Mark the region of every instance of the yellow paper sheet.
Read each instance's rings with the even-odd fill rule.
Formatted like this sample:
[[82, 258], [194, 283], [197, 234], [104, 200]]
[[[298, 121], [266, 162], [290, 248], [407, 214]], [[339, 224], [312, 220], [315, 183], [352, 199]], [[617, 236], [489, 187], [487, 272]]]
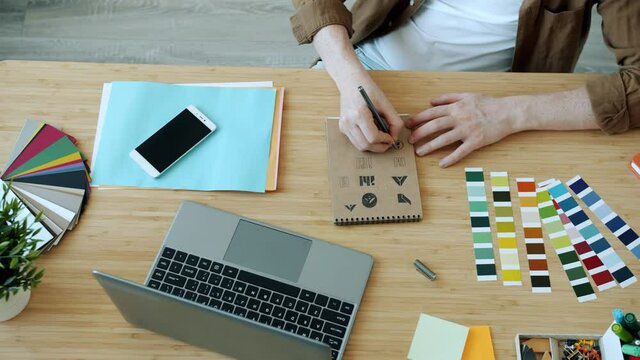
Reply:
[[495, 360], [495, 358], [491, 335], [489, 326], [470, 326], [462, 358], [462, 360]]

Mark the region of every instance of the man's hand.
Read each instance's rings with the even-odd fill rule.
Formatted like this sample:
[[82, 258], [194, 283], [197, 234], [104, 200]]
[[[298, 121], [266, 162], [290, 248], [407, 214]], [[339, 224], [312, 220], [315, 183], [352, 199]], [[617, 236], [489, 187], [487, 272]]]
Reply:
[[[357, 57], [351, 44], [346, 29], [341, 25], [329, 25], [318, 31], [314, 38], [313, 43], [318, 53], [321, 57], [329, 74], [336, 84], [340, 93], [340, 130], [348, 137], [355, 147], [362, 151], [384, 152], [395, 142], [404, 124], [389, 101], [364, 68]], [[390, 135], [380, 131], [375, 124], [371, 113], [357, 89], [361, 85], [368, 94], [380, 115], [386, 119], [390, 129]]]
[[457, 149], [440, 161], [439, 166], [444, 167], [452, 165], [475, 150], [498, 141], [515, 131], [511, 121], [512, 117], [511, 110], [503, 98], [497, 98], [471, 93], [455, 93], [443, 95], [431, 101], [432, 107], [408, 119], [407, 125], [412, 131], [409, 142], [417, 145], [415, 150], [417, 155], [422, 156], [443, 147], [459, 141], [463, 142], [457, 148]]
[[585, 86], [574, 90], [547, 94], [501, 97], [494, 97], [471, 93], [456, 93], [443, 95], [431, 101], [432, 107], [410, 118], [406, 125], [413, 130], [408, 141], [416, 145], [416, 154], [421, 156], [456, 142], [462, 142], [453, 152], [441, 160], [439, 165], [444, 168], [454, 164], [475, 150], [498, 141], [513, 133], [528, 130], [564, 130], [597, 129], [598, 125]]
[[[350, 140], [355, 147], [361, 151], [384, 152], [395, 142], [404, 124], [394, 108], [380, 89], [365, 72], [363, 76], [352, 79], [347, 79], [341, 87], [341, 114], [339, 123], [340, 129]], [[385, 133], [376, 126], [372, 114], [358, 90], [357, 86], [363, 86], [380, 115], [388, 122], [390, 134]]]

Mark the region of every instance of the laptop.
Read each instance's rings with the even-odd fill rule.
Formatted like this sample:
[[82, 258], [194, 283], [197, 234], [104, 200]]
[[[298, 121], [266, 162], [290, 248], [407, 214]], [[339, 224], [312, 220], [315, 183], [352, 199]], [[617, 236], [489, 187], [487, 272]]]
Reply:
[[262, 223], [190, 201], [184, 201], [180, 207], [143, 286], [96, 270], [93, 274], [126, 320], [134, 325], [239, 359], [294, 359], [325, 360], [342, 358], [374, 261], [370, 255]]

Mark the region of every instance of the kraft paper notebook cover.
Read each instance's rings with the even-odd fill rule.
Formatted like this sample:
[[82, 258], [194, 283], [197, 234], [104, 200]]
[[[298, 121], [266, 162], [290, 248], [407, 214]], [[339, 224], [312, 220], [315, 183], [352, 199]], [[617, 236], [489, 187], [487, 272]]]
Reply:
[[407, 142], [409, 130], [404, 128], [399, 137], [401, 144], [399, 149], [392, 148], [381, 154], [359, 151], [352, 145], [347, 137], [339, 131], [338, 118], [327, 118], [327, 140], [334, 223], [340, 225], [417, 221], [421, 220], [423, 216], [414, 150], [413, 145]]

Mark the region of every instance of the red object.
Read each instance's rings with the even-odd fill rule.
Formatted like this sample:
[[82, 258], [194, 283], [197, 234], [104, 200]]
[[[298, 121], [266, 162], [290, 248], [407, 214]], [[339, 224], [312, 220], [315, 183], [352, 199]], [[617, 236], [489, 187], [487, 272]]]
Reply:
[[627, 359], [630, 360], [640, 360], [640, 357], [629, 355]]
[[630, 163], [630, 166], [635, 175], [639, 177], [640, 179], [640, 153], [637, 153], [632, 159]]

